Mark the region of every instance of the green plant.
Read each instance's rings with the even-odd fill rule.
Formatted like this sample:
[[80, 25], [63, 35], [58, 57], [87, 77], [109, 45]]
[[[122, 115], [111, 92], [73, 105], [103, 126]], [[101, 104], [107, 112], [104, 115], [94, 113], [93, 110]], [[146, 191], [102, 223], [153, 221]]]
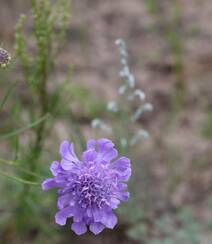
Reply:
[[[0, 140], [6, 140], [10, 143], [12, 152], [15, 152], [13, 157], [8, 160], [0, 160], [5, 163], [1, 174], [14, 180], [24, 183], [24, 185], [17, 185], [14, 189], [11, 185], [6, 188], [11, 190], [16, 198], [15, 222], [17, 230], [26, 232], [28, 229], [37, 228], [41, 225], [42, 220], [39, 220], [40, 210], [36, 207], [36, 203], [40, 202], [40, 192], [35, 188], [31, 188], [30, 185], [39, 182], [39, 174], [44, 172], [41, 166], [45, 136], [50, 131], [54, 117], [57, 113], [58, 106], [55, 106], [56, 97], [59, 104], [63, 106], [61, 97], [62, 89], [61, 85], [54, 79], [54, 73], [56, 69], [57, 58], [63, 46], [66, 32], [68, 28], [70, 13], [70, 0], [59, 0], [55, 1], [45, 0], [31, 0], [32, 11], [29, 16], [21, 15], [16, 27], [15, 40], [16, 60], [19, 60], [19, 66], [22, 71], [22, 78], [25, 82], [23, 84], [28, 103], [21, 97], [15, 104], [7, 105], [12, 107], [9, 117], [16, 122], [12, 124], [1, 133]], [[5, 105], [6, 101], [10, 98], [11, 94], [16, 92], [15, 88], [20, 81], [17, 80], [10, 85], [5, 95], [0, 104], [1, 110]], [[26, 143], [22, 143], [22, 134], [29, 129], [31, 134], [27, 139]], [[51, 83], [54, 83], [54, 89], [49, 89]], [[26, 26], [29, 27], [27, 23], [30, 23], [30, 31], [27, 31]], [[12, 223], [8, 221], [8, 226]], [[9, 174], [5, 172], [9, 170]], [[13, 171], [11, 167], [14, 167]]]

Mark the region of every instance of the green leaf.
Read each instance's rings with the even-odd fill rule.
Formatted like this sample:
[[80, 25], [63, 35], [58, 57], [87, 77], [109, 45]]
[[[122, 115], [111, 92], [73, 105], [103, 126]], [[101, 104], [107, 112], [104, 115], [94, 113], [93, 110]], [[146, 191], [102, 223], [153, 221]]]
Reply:
[[16, 85], [17, 83], [17, 81], [16, 81], [10, 85], [7, 91], [2, 100], [0, 104], [0, 109], [1, 111], [6, 102], [9, 96]]
[[2, 163], [12, 166], [16, 167], [20, 170], [30, 175], [40, 178], [46, 178], [38, 174], [23, 168], [24, 167], [21, 167], [17, 161], [10, 161], [0, 158], [0, 163]]
[[46, 120], [48, 118], [49, 118], [50, 115], [47, 112], [47, 114], [43, 116], [35, 121], [31, 123], [30, 123], [24, 127], [18, 129], [8, 133], [4, 134], [0, 136], [0, 141], [6, 139], [10, 138], [11, 137], [15, 136], [24, 132], [24, 131], [37, 126], [39, 124]]
[[11, 175], [0, 170], [0, 175], [4, 176], [10, 179], [23, 184], [32, 185], [38, 185], [41, 183], [37, 182], [33, 182], [19, 178], [15, 176]]

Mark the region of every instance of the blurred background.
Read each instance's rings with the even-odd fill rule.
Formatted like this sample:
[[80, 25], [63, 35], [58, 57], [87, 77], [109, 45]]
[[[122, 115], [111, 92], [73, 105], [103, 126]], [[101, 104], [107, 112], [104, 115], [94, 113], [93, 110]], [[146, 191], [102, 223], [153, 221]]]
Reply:
[[[116, 38], [123, 38], [127, 45], [129, 66], [136, 79], [136, 87], [145, 91], [147, 99], [154, 107], [153, 112], [143, 114], [136, 124], [147, 130], [150, 135], [148, 140], [141, 140], [128, 150], [123, 152], [132, 159], [133, 175], [130, 182], [131, 200], [118, 210], [119, 222], [114, 230], [106, 230], [97, 236], [88, 233], [77, 238], [71, 231], [69, 225], [62, 227], [54, 225], [54, 214], [56, 210], [56, 191], [43, 193], [39, 187], [25, 185], [11, 180], [4, 175], [0, 175], [0, 243], [74, 243], [78, 244], [91, 243], [105, 244], [109, 243], [180, 244], [212, 244], [212, 56], [212, 4], [210, 0], [113, 0], [101, 1], [95, 0], [71, 1], [71, 5], [65, 10], [72, 15], [68, 19], [62, 46], [58, 50], [57, 58], [44, 54], [32, 35], [38, 27], [33, 24], [31, 1], [17, 0], [1, 0], [0, 15], [0, 45], [12, 55], [11, 64], [5, 69], [0, 69], [0, 159], [21, 162], [21, 170], [8, 164], [0, 163], [0, 168], [2, 172], [28, 180], [36, 181], [34, 177], [20, 172], [23, 168], [40, 174], [45, 177], [50, 175], [48, 170], [51, 162], [58, 158], [59, 143], [66, 138], [78, 144], [78, 152], [82, 143], [90, 137], [102, 136], [107, 137], [103, 131], [96, 132], [91, 127], [91, 121], [96, 118], [104, 118], [107, 122], [120, 121], [120, 116], [109, 116], [105, 108], [108, 101], [116, 99], [118, 95], [117, 91], [122, 82], [119, 73], [121, 67], [118, 49], [115, 44]], [[44, 72], [42, 61], [36, 61], [36, 55], [44, 55], [50, 68], [44, 89], [48, 96], [42, 96], [42, 85], [37, 88], [33, 84], [42, 79]], [[17, 25], [20, 14], [26, 14], [26, 20], [23, 28], [27, 46], [27, 55], [31, 55], [29, 62], [23, 54], [20, 35]], [[57, 36], [60, 25], [56, 22], [53, 30]], [[51, 35], [52, 51], [57, 40]], [[45, 121], [45, 129], [41, 124], [39, 118]], [[56, 4], [54, 11], [59, 13], [59, 8]], [[48, 1], [53, 4], [58, 1]], [[42, 139], [37, 135], [42, 133]]]

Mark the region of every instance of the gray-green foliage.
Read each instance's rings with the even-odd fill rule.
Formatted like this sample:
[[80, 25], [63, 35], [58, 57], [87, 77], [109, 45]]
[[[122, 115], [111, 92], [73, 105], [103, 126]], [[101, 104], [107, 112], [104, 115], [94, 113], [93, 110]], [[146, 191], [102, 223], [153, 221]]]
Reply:
[[[127, 234], [130, 238], [134, 240], [139, 241], [139, 243], [156, 244], [176, 244], [180, 243], [191, 244], [201, 244], [202, 232], [203, 228], [206, 228], [206, 226], [203, 226], [193, 215], [191, 211], [187, 208], [182, 208], [177, 211], [176, 215], [172, 214], [165, 214], [160, 217], [154, 219], [151, 225], [144, 221], [136, 224], [130, 228]], [[153, 236], [155, 232], [156, 237]]]
[[107, 113], [111, 118], [109, 122], [101, 118], [97, 118], [92, 121], [92, 127], [101, 129], [104, 133], [108, 133], [110, 137], [112, 137], [115, 142], [117, 146], [122, 152], [126, 154], [130, 149], [134, 147], [138, 144], [140, 140], [144, 138], [148, 138], [148, 133], [146, 130], [142, 129], [139, 123], [139, 119], [143, 116], [143, 113], [147, 112], [151, 112], [153, 108], [152, 104], [146, 102], [146, 96], [144, 92], [136, 86], [136, 81], [134, 76], [131, 72], [128, 62], [128, 55], [125, 43], [121, 38], [115, 41], [120, 51], [120, 59], [122, 67], [120, 73], [120, 77], [122, 78], [122, 82], [118, 90], [118, 94], [116, 100], [109, 101], [107, 105]]

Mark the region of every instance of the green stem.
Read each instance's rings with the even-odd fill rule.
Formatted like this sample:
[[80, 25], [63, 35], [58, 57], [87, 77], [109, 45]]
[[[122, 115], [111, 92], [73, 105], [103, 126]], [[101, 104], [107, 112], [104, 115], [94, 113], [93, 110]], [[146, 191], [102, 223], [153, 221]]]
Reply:
[[41, 183], [37, 182], [33, 182], [19, 178], [15, 176], [13, 176], [4, 172], [0, 170], [0, 175], [4, 176], [13, 180], [17, 182], [29, 185], [38, 185]]
[[[47, 66], [47, 57], [45, 57], [45, 59], [43, 63], [43, 75], [41, 81], [39, 85], [38, 94], [38, 98], [39, 96], [41, 115], [42, 115], [46, 114], [48, 111], [48, 103], [47, 84], [48, 77]], [[36, 163], [35, 163], [40, 156], [42, 148], [43, 134], [44, 136], [45, 127], [45, 123], [41, 123], [37, 128], [35, 134], [36, 132], [36, 138], [34, 146], [32, 150], [33, 151], [31, 161], [30, 168], [32, 171], [36, 171]]]
[[41, 122], [44, 122], [49, 116], [49, 114], [46, 114], [44, 115], [35, 121], [31, 123], [26, 126], [21, 128], [8, 133], [4, 134], [0, 136], [0, 141], [3, 140], [4, 140], [17, 135], [23, 133], [24, 131], [29, 129], [35, 127], [40, 124], [40, 125], [44, 123]]
[[7, 91], [2, 100], [0, 104], [0, 112], [2, 110], [8, 98], [12, 92], [15, 87], [17, 83], [17, 81], [16, 81], [10, 85]]
[[20, 170], [30, 175], [41, 178], [45, 178], [44, 177], [40, 175], [30, 171], [22, 168], [18, 163], [19, 162], [14, 161], [10, 161], [0, 158], [0, 163], [2, 163], [12, 166], [19, 168], [19, 170]]

